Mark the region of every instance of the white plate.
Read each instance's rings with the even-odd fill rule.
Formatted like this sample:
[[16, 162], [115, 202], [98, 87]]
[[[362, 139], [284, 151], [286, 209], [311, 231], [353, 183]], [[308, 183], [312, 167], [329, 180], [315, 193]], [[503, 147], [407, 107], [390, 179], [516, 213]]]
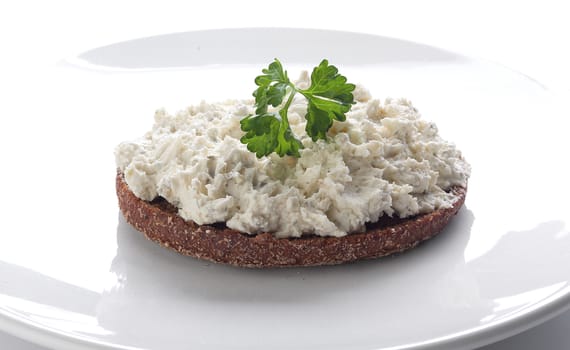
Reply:
[[[526, 77], [502, 67], [419, 44], [363, 34], [297, 29], [236, 29], [174, 34], [125, 42], [93, 50], [40, 71], [16, 101], [8, 101], [5, 116], [24, 109], [28, 118], [4, 119], [1, 143], [7, 168], [3, 168], [2, 234], [0, 240], [0, 328], [47, 346], [63, 349], [343, 349], [430, 348], [445, 349], [478, 346], [518, 333], [565, 310], [570, 299], [570, 244], [568, 202], [570, 191], [565, 175], [564, 131], [560, 104], [543, 87]], [[154, 109], [161, 107], [174, 111], [202, 99], [249, 98], [255, 75], [275, 57], [281, 58], [291, 77], [327, 58], [352, 82], [367, 85], [375, 97], [404, 96], [412, 100], [426, 118], [437, 122], [444, 137], [456, 142], [473, 166], [466, 205], [442, 235], [401, 256], [334, 267], [272, 270], [251, 270], [211, 264], [178, 255], [149, 242], [126, 224], [119, 213], [114, 191], [114, 145], [143, 134], [151, 126]]]

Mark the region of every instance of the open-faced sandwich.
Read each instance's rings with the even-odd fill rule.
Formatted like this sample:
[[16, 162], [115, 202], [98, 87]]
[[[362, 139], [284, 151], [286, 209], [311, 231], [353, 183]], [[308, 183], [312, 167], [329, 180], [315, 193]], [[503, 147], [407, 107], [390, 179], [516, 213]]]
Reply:
[[324, 60], [309, 74], [304, 72], [296, 83], [291, 82], [279, 61], [275, 59], [255, 81], [254, 100], [239, 101], [233, 100], [218, 104], [200, 103], [174, 115], [158, 110], [152, 130], [139, 139], [121, 143], [116, 150], [116, 182], [120, 208], [127, 221], [153, 241], [187, 255], [216, 262], [252, 267], [306, 266], [336, 264], [362, 259], [374, 258], [404, 251], [439, 233], [461, 207], [465, 198], [470, 167], [455, 146], [441, 138], [434, 124], [423, 119], [409, 101], [402, 99], [387, 99], [383, 102], [372, 98], [365, 88], [348, 83], [335, 67]]

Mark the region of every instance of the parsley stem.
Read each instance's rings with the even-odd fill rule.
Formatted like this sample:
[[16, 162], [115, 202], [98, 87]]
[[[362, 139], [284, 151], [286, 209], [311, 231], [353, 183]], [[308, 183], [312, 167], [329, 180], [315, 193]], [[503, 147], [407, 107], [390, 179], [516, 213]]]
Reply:
[[297, 91], [295, 87], [292, 83], [290, 83], [288, 84], [291, 89], [291, 91], [287, 100], [282, 110], [285, 112], [281, 115], [281, 112], [280, 114], [282, 118], [285, 122], [288, 128], [289, 124], [287, 116], [287, 112], [290, 106]]

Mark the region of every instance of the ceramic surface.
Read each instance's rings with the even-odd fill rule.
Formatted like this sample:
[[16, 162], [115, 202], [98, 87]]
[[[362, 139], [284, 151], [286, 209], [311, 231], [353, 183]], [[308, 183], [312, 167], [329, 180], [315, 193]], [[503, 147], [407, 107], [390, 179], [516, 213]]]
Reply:
[[[524, 330], [562, 312], [570, 300], [570, 230], [567, 204], [570, 190], [566, 183], [564, 141], [566, 137], [560, 114], [562, 106], [549, 92], [528, 77], [498, 66], [420, 44], [356, 33], [272, 28], [188, 32], [135, 40], [98, 48], [35, 72], [36, 84], [27, 88], [19, 101], [9, 104], [6, 116], [24, 107], [28, 118], [4, 120], [2, 144], [9, 169], [1, 174], [6, 200], [1, 203], [3, 230], [0, 236], [0, 328], [35, 342], [63, 349], [431, 349], [451, 349], [483, 345]], [[112, 150], [119, 142], [140, 136], [152, 125], [154, 110], [164, 107], [172, 113], [193, 103], [251, 97], [254, 76], [276, 56], [293, 77], [327, 57], [352, 82], [367, 86], [375, 98], [404, 97], [411, 100], [425, 118], [436, 122], [442, 135], [457, 144], [474, 168], [465, 206], [440, 236], [400, 256], [333, 267], [254, 270], [217, 265], [178, 255], [149, 242], [123, 221], [118, 209], [114, 189], [115, 164]]]

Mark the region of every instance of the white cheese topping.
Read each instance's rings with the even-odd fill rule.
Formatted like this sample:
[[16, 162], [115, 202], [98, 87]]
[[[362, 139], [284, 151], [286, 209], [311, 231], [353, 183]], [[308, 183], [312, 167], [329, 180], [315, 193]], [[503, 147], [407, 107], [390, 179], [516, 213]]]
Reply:
[[155, 123], [151, 131], [138, 140], [121, 143], [116, 150], [116, 162], [130, 188], [138, 198], [149, 201], [160, 195], [179, 209], [179, 215], [200, 224], [224, 222], [231, 228], [248, 233], [272, 232], [278, 237], [297, 237], [307, 233], [325, 236], [340, 236], [364, 230], [366, 222], [374, 222], [384, 215], [405, 217], [451, 206], [456, 198], [445, 190], [454, 185], [465, 186], [471, 169], [454, 145], [441, 139], [434, 124], [422, 119], [409, 101], [402, 99], [371, 100], [367, 90], [357, 86], [354, 95], [358, 101], [347, 115], [346, 122], [335, 122], [328, 133], [330, 140], [313, 142], [305, 133], [306, 101], [301, 98], [295, 100], [288, 113], [292, 130], [304, 145], [299, 159], [288, 157], [281, 158], [275, 154], [259, 159], [241, 143], [240, 119], [254, 112], [253, 101], [229, 101], [218, 104], [201, 103], [171, 116], [161, 109], [155, 115]]

